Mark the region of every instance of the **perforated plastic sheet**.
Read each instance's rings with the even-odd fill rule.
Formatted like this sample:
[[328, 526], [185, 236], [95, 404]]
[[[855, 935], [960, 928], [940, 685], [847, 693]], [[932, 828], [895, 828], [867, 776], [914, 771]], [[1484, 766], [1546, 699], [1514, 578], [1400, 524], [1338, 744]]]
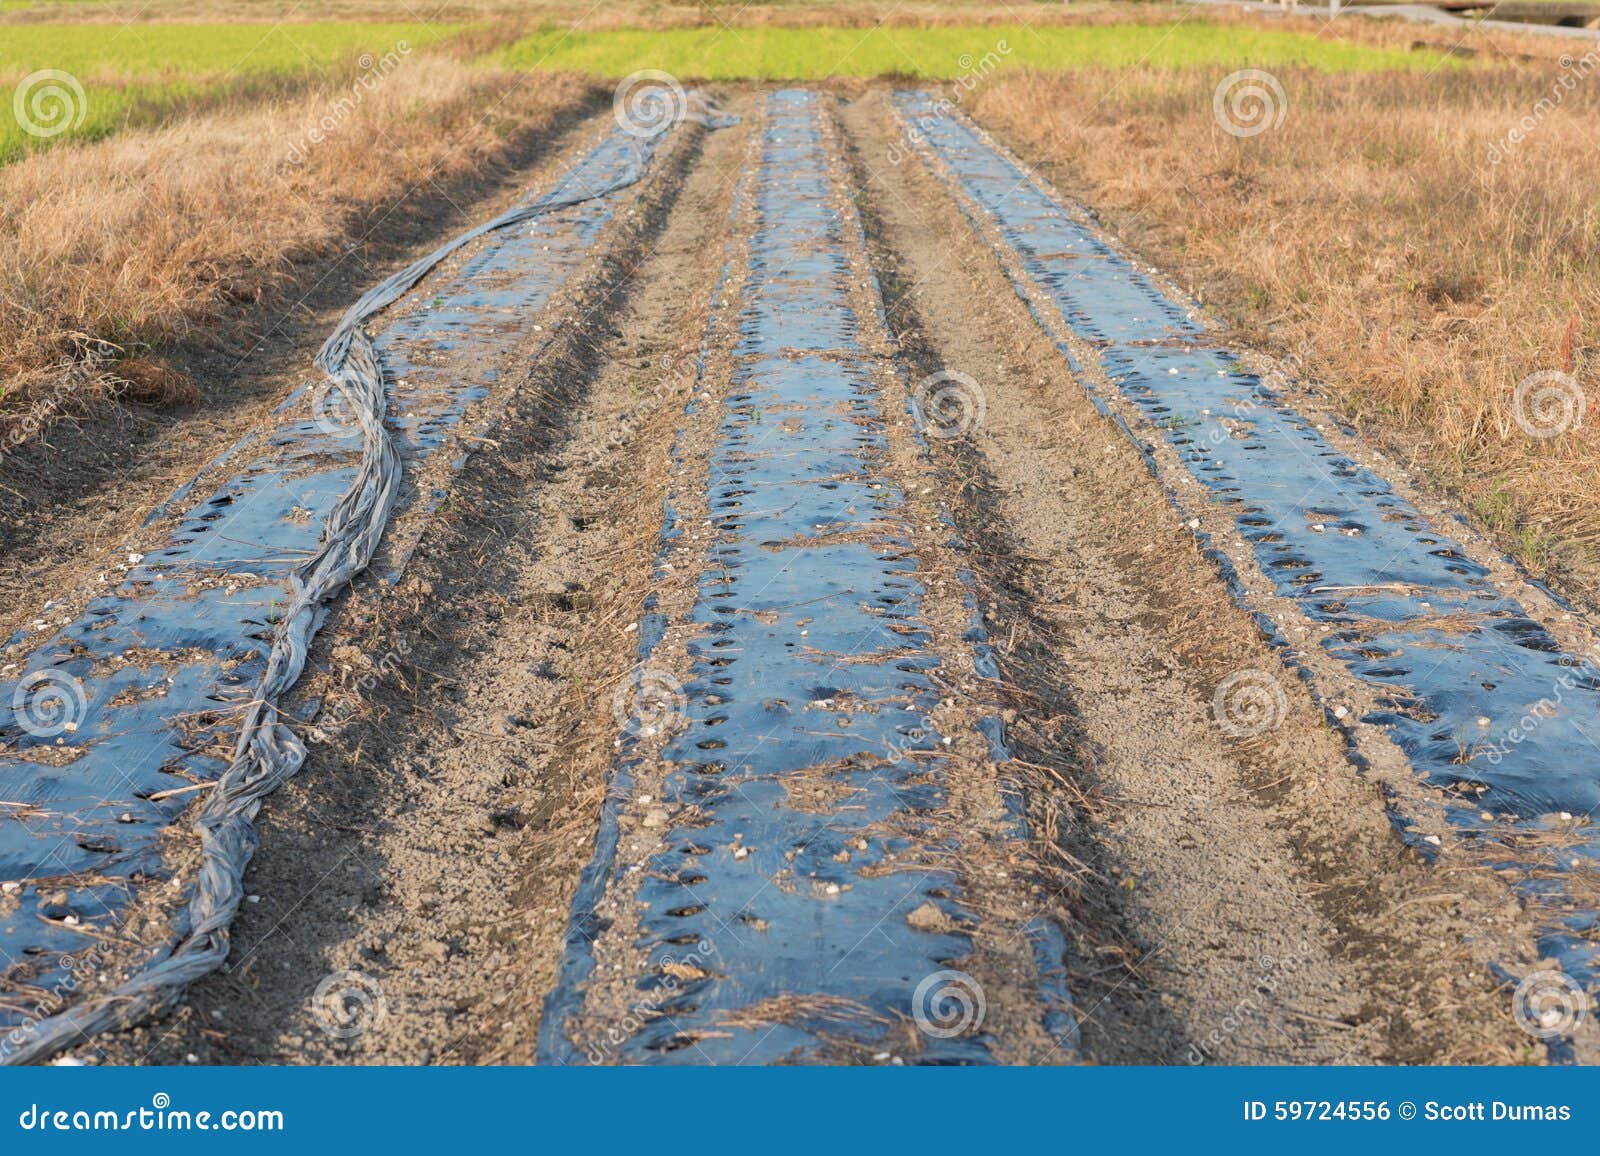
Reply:
[[[1131, 264], [1063, 209], [1046, 188], [964, 117], [922, 91], [895, 95], [910, 139], [957, 190], [967, 211], [998, 232], [1026, 279], [1048, 296], [1074, 334], [1097, 345], [1100, 362], [1124, 394], [1147, 415], [1195, 479], [1231, 508], [1265, 575], [1312, 620], [1330, 626], [1321, 644], [1375, 690], [1380, 706], [1365, 719], [1386, 729], [1429, 784], [1456, 792], [1452, 817], [1468, 834], [1484, 827], [1480, 812], [1516, 814], [1531, 826], [1553, 813], [1587, 816], [1600, 806], [1600, 681], [1587, 657], [1568, 655], [1516, 598], [1501, 594], [1449, 534], [1421, 514], [1380, 477], [1343, 453]], [[1561, 959], [1569, 975], [1594, 976], [1593, 948], [1574, 934], [1594, 925], [1595, 912], [1573, 909], [1565, 926], [1552, 927], [1541, 946], [1546, 957]], [[1600, 837], [1579, 835], [1578, 854], [1600, 856]], [[1479, 784], [1483, 790], [1463, 792], [1458, 784]]]
[[[860, 241], [839, 214], [815, 93], [786, 90], [770, 96], [753, 196], [756, 222], [744, 288], [736, 303], [735, 368], [709, 464], [708, 491], [714, 537], [694, 609], [685, 725], [660, 752], [669, 769], [660, 803], [678, 817], [641, 871], [617, 857], [617, 808], [632, 789], [629, 763], [617, 768], [594, 860], [578, 893], [562, 972], [547, 1002], [540, 1040], [541, 1062], [752, 1064], [818, 1059], [841, 1041], [869, 1045], [912, 1017], [918, 983], [971, 952], [957, 871], [954, 847], [933, 828], [947, 802], [940, 736], [923, 723], [940, 696], [929, 675], [941, 664], [922, 614], [925, 591], [902, 490], [885, 471], [888, 440], [872, 356], [859, 340], [846, 244]], [[637, 907], [643, 966], [629, 981], [649, 1013], [614, 1021], [587, 1008], [585, 985], [597, 967], [593, 944], [615, 902]], [[989, 1062], [993, 1040], [975, 1033], [922, 1040], [922, 1063]], [[930, 901], [952, 917], [947, 932], [914, 928], [906, 915]], [[1073, 1027], [1060, 992], [1039, 1014], [1069, 1045]], [[808, 777], [846, 801], [829, 804], [805, 796]], [[645, 657], [665, 624], [653, 615], [643, 625]], [[680, 961], [704, 952], [703, 976], [683, 972]], [[677, 512], [669, 508], [664, 543], [680, 535]], [[894, 860], [912, 846], [922, 851], [913, 869]]]
[[[25, 630], [8, 644], [0, 701], [8, 706], [0, 756], [0, 879], [14, 884], [0, 904], [0, 1060], [26, 1061], [159, 1007], [227, 956], [227, 928], [242, 897], [241, 876], [254, 844], [252, 820], [261, 797], [297, 769], [304, 756], [298, 737], [276, 717], [276, 698], [297, 679], [326, 603], [366, 566], [405, 487], [405, 472], [443, 445], [447, 430], [493, 383], [493, 365], [520, 342], [552, 292], [568, 278], [618, 205], [621, 192], [641, 177], [659, 141], [614, 129], [549, 191], [463, 234], [376, 287], [353, 306], [317, 357], [326, 379], [289, 399], [266, 428], [246, 436], [218, 463], [232, 472], [147, 554], [130, 554], [118, 585], [43, 642]], [[160, 832], [198, 799], [204, 868], [192, 887], [184, 924], [112, 998], [72, 1005], [84, 956], [114, 927], [134, 881], [163, 874]], [[403, 317], [373, 340], [361, 327], [461, 247], [487, 234], [492, 240], [437, 286], [426, 308]], [[193, 494], [191, 482], [152, 515], [152, 521]], [[474, 369], [463, 377], [460, 344], [471, 344]]]

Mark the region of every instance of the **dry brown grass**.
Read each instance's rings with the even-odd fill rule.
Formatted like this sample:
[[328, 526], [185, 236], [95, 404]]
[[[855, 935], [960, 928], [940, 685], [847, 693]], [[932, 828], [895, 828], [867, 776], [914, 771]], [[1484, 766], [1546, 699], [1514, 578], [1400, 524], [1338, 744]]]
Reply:
[[[496, 160], [525, 135], [545, 130], [589, 93], [582, 81], [560, 77], [521, 78], [470, 69], [452, 59], [419, 56], [406, 61], [315, 145], [306, 136], [348, 88], [271, 104], [192, 117], [160, 130], [126, 132], [98, 143], [60, 147], [0, 169], [0, 431], [9, 437], [37, 432], [55, 412], [79, 410], [107, 392], [155, 402], [184, 398], [194, 387], [145, 356], [199, 330], [219, 326], [306, 272], [306, 265], [336, 253], [381, 210]], [[298, 144], [303, 162], [288, 160]]]
[[1226, 134], [1213, 119], [1212, 97], [1219, 75], [1144, 72], [999, 77], [967, 102], [977, 116], [1070, 192], [1096, 208], [1113, 230], [1238, 326], [1240, 340], [1289, 358], [1351, 417], [1430, 470], [1525, 560], [1595, 594], [1594, 546], [1600, 541], [1600, 411], [1574, 432], [1546, 442], [1528, 437], [1512, 419], [1511, 400], [1516, 382], [1535, 371], [1563, 370], [1594, 391], [1596, 323], [1600, 318], [1600, 211], [1594, 181], [1600, 70], [1583, 79], [1500, 164], [1488, 163], [1490, 147], [1550, 93], [1561, 68], [1553, 61], [1501, 62], [1462, 72], [1333, 76], [1281, 71], [1290, 111], [1282, 127], [1245, 140]]

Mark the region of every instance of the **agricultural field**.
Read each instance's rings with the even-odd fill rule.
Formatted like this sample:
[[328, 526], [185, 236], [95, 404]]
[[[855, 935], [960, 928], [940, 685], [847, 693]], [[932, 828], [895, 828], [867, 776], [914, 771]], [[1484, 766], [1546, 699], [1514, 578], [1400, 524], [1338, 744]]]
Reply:
[[94, 139], [127, 127], [160, 123], [182, 113], [296, 94], [319, 80], [354, 79], [388, 55], [400, 56], [450, 38], [460, 27], [439, 24], [347, 23], [244, 25], [174, 23], [143, 26], [28, 24], [5, 28], [1, 82], [14, 89], [14, 114], [0, 132], [0, 161], [15, 159], [29, 147], [65, 139]]
[[659, 68], [688, 80], [808, 80], [883, 77], [953, 80], [977, 68], [1076, 71], [1092, 68], [1200, 69], [1219, 66], [1302, 67], [1328, 73], [1452, 69], [1460, 64], [1446, 52], [1420, 51], [1322, 39], [1309, 33], [1196, 23], [1177, 35], [1159, 24], [1114, 24], [1083, 26], [986, 25], [981, 31], [961, 26], [844, 28], [804, 27], [621, 29], [589, 33], [554, 28], [520, 39], [493, 58], [505, 67], [567, 70], [621, 78], [644, 67]]
[[1600, 449], [1590, 411], [1600, 308], [1600, 212], [1593, 192], [1600, 38], [1576, 31], [1261, 5], [1122, 3], [450, 4], [426, 13], [383, 1], [39, 3], [0, 7], [0, 351], [0, 941], [0, 1062], [96, 1065], [815, 1065], [1585, 1067], [1597, 1058], [1600, 683]]

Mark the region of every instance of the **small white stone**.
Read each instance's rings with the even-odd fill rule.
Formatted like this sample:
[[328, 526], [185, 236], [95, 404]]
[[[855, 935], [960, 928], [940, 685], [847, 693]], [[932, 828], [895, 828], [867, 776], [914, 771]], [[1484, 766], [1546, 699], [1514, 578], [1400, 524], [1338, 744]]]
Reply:
[[1436, 846], [1440, 845], [1441, 841], [1439, 837], [1435, 835], [1425, 836], [1424, 841]]

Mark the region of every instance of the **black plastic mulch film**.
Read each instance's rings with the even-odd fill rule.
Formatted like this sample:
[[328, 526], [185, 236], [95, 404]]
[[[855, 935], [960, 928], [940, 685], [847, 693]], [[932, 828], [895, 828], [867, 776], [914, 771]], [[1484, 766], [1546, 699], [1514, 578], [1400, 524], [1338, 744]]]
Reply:
[[[297, 771], [305, 756], [301, 740], [279, 718], [277, 700], [297, 681], [328, 602], [368, 565], [396, 506], [406, 473], [445, 443], [447, 429], [492, 386], [492, 369], [471, 381], [428, 362], [468, 339], [487, 365], [514, 347], [650, 165], [666, 124], [643, 117], [615, 127], [548, 192], [464, 233], [367, 292], [347, 313], [316, 357], [325, 381], [300, 391], [212, 466], [232, 473], [177, 523], [161, 548], [129, 556], [120, 585], [41, 643], [25, 629], [7, 644], [0, 700], [13, 708], [0, 733], [8, 753], [0, 756], [0, 880], [11, 881], [0, 903], [0, 1063], [34, 1062], [107, 1028], [127, 1025], [174, 1002], [189, 983], [223, 964], [254, 840], [258, 801]], [[113, 931], [135, 880], [165, 875], [159, 837], [169, 823], [190, 816], [205, 856], [179, 924], [138, 973], [107, 995], [79, 1000], [75, 969], [94, 957], [99, 936]], [[398, 300], [450, 255], [486, 234], [492, 240], [434, 289], [431, 303], [370, 338], [362, 325]], [[192, 482], [151, 514], [147, 527], [190, 496]], [[218, 743], [232, 745], [231, 760], [214, 755]], [[714, 127], [724, 122], [698, 111], [693, 118]]]
[[[1498, 840], [1594, 813], [1600, 801], [1600, 686], [1589, 656], [1569, 655], [1515, 598], [1496, 591], [1487, 572], [1380, 477], [1342, 453], [1188, 314], [1091, 229], [1073, 218], [1042, 183], [965, 117], [924, 92], [902, 91], [894, 97], [909, 139], [953, 190], [969, 215], [997, 230], [1025, 278], [1052, 303], [1073, 333], [1095, 348], [1100, 364], [1126, 397], [1147, 415], [1193, 477], [1230, 510], [1265, 575], [1311, 622], [1328, 626], [1320, 645], [1375, 690], [1379, 706], [1363, 720], [1384, 728], [1428, 783], [1449, 793], [1451, 822], [1525, 876], [1520, 886], [1567, 910], [1542, 933], [1539, 952], [1589, 987], [1596, 979], [1595, 947], [1582, 935], [1595, 927], [1596, 911], [1565, 900], [1561, 886]], [[1600, 856], [1600, 839], [1593, 826], [1574, 830], [1566, 865]], [[1426, 856], [1433, 852], [1397, 813], [1396, 826]]]
[[[858, 340], [847, 245], [860, 245], [859, 226], [843, 218], [824, 146], [822, 101], [812, 92], [791, 89], [770, 95], [752, 191], [756, 223], [746, 270], [727, 284], [734, 369], [708, 465], [707, 493], [714, 530], [692, 610], [685, 720], [658, 755], [668, 771], [659, 804], [673, 813], [643, 866], [619, 854], [619, 812], [633, 806], [637, 755], [625, 748], [612, 777], [596, 852], [576, 894], [565, 959], [541, 1023], [540, 1063], [758, 1064], [816, 1059], [878, 1044], [934, 1001], [982, 998], [953, 964], [972, 953], [955, 846], [932, 829], [947, 800], [941, 737], [925, 721], [941, 695], [933, 679], [942, 662], [920, 610], [925, 595], [903, 490], [885, 470], [889, 442], [871, 353]], [[1037, 1015], [1063, 1055], [1072, 1056], [1077, 1039], [1061, 973], [1059, 931], [1040, 918], [1020, 929], [1034, 956]], [[624, 967], [630, 1014], [589, 1005], [598, 963], [595, 946], [619, 904], [637, 912], [638, 969]], [[973, 1014], [962, 1031], [924, 1033], [914, 1063], [989, 1063], [994, 1041]], [[809, 770], [821, 771], [849, 805], [809, 804], [791, 785]], [[907, 915], [931, 902], [948, 916], [948, 930], [918, 929]], [[667, 624], [653, 613], [641, 629], [640, 655], [647, 663]], [[686, 529], [670, 502], [661, 542], [666, 552]], [[1013, 837], [1023, 836], [1015, 792], [1008, 799]], [[1006, 757], [993, 719], [989, 737], [997, 762]]]

